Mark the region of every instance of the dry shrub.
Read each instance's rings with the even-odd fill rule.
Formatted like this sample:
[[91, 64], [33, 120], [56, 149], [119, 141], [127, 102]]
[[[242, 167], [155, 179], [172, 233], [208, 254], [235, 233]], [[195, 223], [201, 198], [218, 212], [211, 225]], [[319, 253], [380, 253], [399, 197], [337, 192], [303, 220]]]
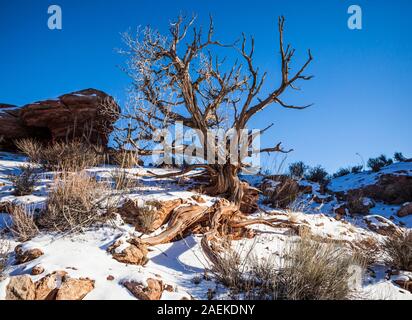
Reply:
[[107, 212], [112, 210], [108, 206], [108, 198], [106, 197], [107, 191], [104, 186], [91, 177], [84, 173], [64, 173], [54, 182], [54, 186], [51, 189], [45, 208], [38, 220], [38, 224], [42, 228], [55, 231], [72, 233], [81, 231], [84, 228], [88, 227], [97, 222], [102, 222], [108, 218]]
[[383, 244], [383, 248], [386, 255], [386, 262], [393, 267], [401, 270], [412, 271], [412, 230], [406, 230], [401, 232], [394, 234], [386, 239]]
[[239, 254], [234, 251], [229, 249], [217, 257], [216, 263], [214, 263], [211, 270], [216, 279], [221, 283], [226, 286], [235, 294], [237, 294], [243, 291], [247, 282], [244, 278], [242, 270], [242, 260]]
[[276, 288], [276, 294], [279, 299], [296, 300], [339, 300], [348, 299], [351, 293], [350, 282], [353, 275], [351, 269], [355, 266], [361, 267], [359, 261], [346, 249], [333, 243], [325, 243], [316, 241], [312, 241], [304, 236], [301, 240], [291, 245], [283, 258], [282, 265], [277, 275]]
[[8, 228], [17, 239], [22, 242], [28, 241], [38, 235], [39, 231], [38, 227], [35, 221], [35, 214], [34, 210], [30, 209], [29, 207], [19, 206], [10, 206], [8, 211], [12, 219], [12, 225]]
[[32, 162], [36, 163], [40, 163], [40, 162], [42, 158], [41, 152], [43, 147], [41, 143], [38, 141], [34, 139], [24, 138], [26, 139], [20, 139], [16, 141], [15, 140], [15, 144], [19, 150], [25, 154], [29, 159]]
[[113, 158], [114, 162], [122, 168], [132, 168], [139, 165], [139, 157], [137, 153], [132, 151], [120, 150], [113, 154]]
[[161, 207], [162, 206], [160, 202], [154, 200], [152, 201], [146, 201], [144, 205], [145, 206], [139, 206], [138, 208], [135, 225], [136, 223], [136, 229], [140, 230], [145, 234], [149, 234], [152, 230], [152, 226], [156, 219], [156, 213]]
[[7, 262], [9, 257], [10, 245], [9, 241], [0, 238], [0, 281], [2, 280], [3, 274], [7, 266]]
[[272, 176], [271, 178], [264, 181], [261, 188], [265, 197], [264, 199], [264, 203], [269, 204], [273, 207], [278, 208], [286, 208], [292, 203], [296, 200], [300, 193], [299, 186], [297, 182], [291, 178], [284, 176]]
[[56, 142], [43, 148], [41, 152], [42, 158], [42, 165], [48, 170], [79, 171], [88, 167], [92, 167], [102, 163], [104, 160], [104, 156], [102, 148], [94, 147], [79, 141], [73, 141], [69, 142]]
[[7, 177], [12, 182], [14, 190], [13, 191], [13, 195], [18, 196], [23, 196], [28, 195], [33, 193], [35, 186], [36, 182], [40, 179], [36, 168], [30, 165], [25, 166], [19, 166], [20, 172], [19, 174], [13, 174]]
[[111, 172], [111, 177], [113, 181], [114, 187], [114, 189], [119, 190], [126, 190], [137, 186], [138, 184], [136, 180], [130, 177], [128, 172], [126, 170], [122, 169], [115, 169], [115, 170]]
[[351, 285], [354, 274], [352, 270], [355, 266], [361, 267], [357, 259], [346, 249], [335, 244], [313, 241], [308, 238], [304, 237], [298, 241], [288, 246], [284, 255], [277, 264], [275, 255], [259, 259], [252, 253], [247, 256], [244, 261], [240, 263], [235, 253], [223, 255], [213, 267], [212, 271], [219, 281], [228, 286], [232, 294], [241, 295], [245, 298], [250, 299], [303, 300], [340, 300], [350, 298], [352, 292]]
[[80, 140], [75, 140], [67, 142], [60, 141], [47, 145], [43, 145], [35, 140], [29, 139], [24, 139], [16, 142], [16, 144], [21, 151], [27, 155], [32, 162], [40, 164], [47, 170], [58, 171], [79, 171], [88, 167], [92, 167], [104, 162], [105, 156], [102, 147], [92, 146]]
[[325, 183], [329, 180], [329, 176], [328, 172], [321, 166], [319, 165], [312, 168], [309, 168], [307, 173], [305, 176], [305, 177], [307, 180], [321, 184], [327, 184]]

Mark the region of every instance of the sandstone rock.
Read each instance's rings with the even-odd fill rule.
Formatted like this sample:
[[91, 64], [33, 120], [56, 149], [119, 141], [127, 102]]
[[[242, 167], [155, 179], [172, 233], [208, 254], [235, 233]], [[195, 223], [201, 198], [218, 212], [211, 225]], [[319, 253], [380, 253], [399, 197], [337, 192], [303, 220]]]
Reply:
[[402, 204], [406, 202], [412, 202], [412, 176], [400, 175], [385, 174], [380, 176], [379, 180], [376, 184], [368, 186], [362, 189], [365, 195], [373, 199], [378, 201], [382, 201], [389, 204]]
[[359, 190], [351, 190], [348, 192], [347, 203], [347, 207], [349, 211], [350, 214], [367, 214], [369, 213], [371, 208], [375, 207], [375, 204], [373, 200], [365, 196], [363, 192]]
[[118, 241], [108, 248], [108, 250], [114, 259], [121, 263], [137, 265], [145, 265], [148, 261], [147, 257], [148, 251], [146, 247], [142, 245], [136, 245], [131, 243], [124, 249], [118, 252], [118, 248], [123, 244]]
[[15, 149], [14, 140], [32, 136], [32, 137], [36, 137], [34, 130], [25, 126], [23, 122], [19, 117], [19, 112], [16, 113], [14, 109], [11, 111], [6, 108], [0, 108], [0, 149], [12, 150]]
[[39, 249], [35, 248], [26, 250], [23, 249], [22, 245], [19, 245], [15, 248], [14, 253], [15, 251], [15, 255], [16, 265], [21, 264], [34, 260], [43, 255], [43, 252]]
[[[119, 211], [122, 218], [125, 222], [130, 224], [134, 226], [137, 231], [146, 233], [154, 231], [167, 222], [174, 209], [185, 202], [181, 199], [174, 200], [145, 203], [146, 210], [142, 210], [142, 207], [136, 202], [132, 200], [127, 200]], [[153, 215], [150, 227], [146, 225], [142, 227], [142, 215], [149, 214], [148, 210]]]
[[150, 278], [146, 280], [147, 286], [139, 282], [131, 281], [127, 281], [122, 284], [137, 298], [141, 300], [160, 300], [163, 292], [163, 284], [161, 280], [159, 280]]
[[206, 200], [202, 197], [199, 195], [195, 195], [191, 196], [192, 199], [199, 203], [206, 203]]
[[66, 275], [67, 277], [67, 272], [63, 271], [56, 271], [42, 278], [35, 283], [36, 287], [36, 295], [35, 300], [55, 300], [60, 285], [64, 282]]
[[78, 279], [70, 278], [65, 277], [63, 282], [57, 292], [55, 300], [81, 300], [89, 293], [94, 289], [94, 281], [87, 278], [82, 278]]
[[412, 203], [405, 203], [399, 210], [397, 213], [397, 216], [403, 218], [401, 217], [405, 217], [409, 215], [412, 215]]
[[[113, 123], [117, 120], [120, 109], [118, 105], [114, 102], [113, 98], [101, 91], [93, 89], [87, 89], [63, 95], [53, 100], [46, 100], [28, 104], [19, 108], [0, 108], [0, 136], [3, 136], [2, 147], [9, 148], [13, 148], [13, 140], [21, 138], [35, 138], [41, 141], [47, 142], [69, 138], [82, 138], [84, 133], [87, 133], [88, 138], [91, 143], [106, 145], [108, 141], [108, 135], [113, 129]], [[104, 108], [102, 102], [107, 101], [110, 108], [109, 112]]]
[[164, 290], [169, 292], [173, 292], [175, 291], [173, 286], [168, 284], [165, 284], [164, 286]]
[[347, 204], [343, 204], [336, 206], [334, 209], [334, 213], [338, 215], [343, 216], [348, 214], [348, 209], [346, 205]]
[[382, 235], [387, 236], [393, 235], [394, 233], [399, 232], [399, 228], [391, 221], [390, 220], [378, 215], [372, 215], [370, 216], [366, 216], [364, 219], [369, 229]]
[[9, 283], [6, 288], [6, 300], [35, 300], [35, 286], [30, 276], [26, 275], [11, 277]]
[[395, 273], [392, 273], [391, 276], [391, 280], [396, 284], [402, 288], [407, 290], [412, 293], [412, 272], [403, 271], [399, 271]]
[[401, 280], [395, 280], [394, 283], [395, 283], [401, 287], [402, 288], [407, 290], [412, 293], [412, 280], [405, 280], [399, 279]]
[[41, 265], [37, 265], [33, 267], [31, 271], [31, 275], [39, 275], [43, 273], [44, 271], [44, 267], [41, 266]]
[[6, 289], [6, 300], [82, 300], [90, 291], [94, 289], [94, 281], [87, 278], [76, 279], [68, 277], [67, 271], [56, 271], [47, 275], [34, 283], [33, 282], [30, 276], [26, 275], [21, 276], [11, 277], [10, 281]]

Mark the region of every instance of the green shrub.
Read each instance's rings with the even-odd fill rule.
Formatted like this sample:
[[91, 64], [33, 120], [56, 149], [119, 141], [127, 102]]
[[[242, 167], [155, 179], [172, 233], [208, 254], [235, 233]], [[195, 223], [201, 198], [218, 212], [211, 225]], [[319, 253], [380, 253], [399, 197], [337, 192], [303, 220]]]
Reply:
[[350, 168], [340, 168], [337, 172], [333, 174], [333, 178], [336, 178], [340, 177], [350, 174], [351, 172]]
[[379, 172], [381, 168], [393, 164], [393, 160], [389, 158], [388, 158], [383, 154], [376, 158], [370, 158], [367, 163], [368, 167], [374, 172]]
[[402, 162], [406, 160], [407, 160], [407, 158], [403, 156], [404, 155], [400, 152], [395, 152], [394, 156], [394, 160], [397, 162]]
[[39, 179], [39, 176], [35, 167], [28, 165], [24, 166], [19, 166], [20, 172], [19, 174], [13, 174], [8, 177], [11, 182], [12, 182], [13, 186], [13, 195], [18, 196], [23, 196], [32, 194], [35, 188], [35, 185]]
[[305, 178], [310, 181], [315, 182], [322, 184], [327, 182], [328, 178], [328, 172], [321, 166], [319, 165], [315, 167], [309, 169], [307, 174], [306, 174]]
[[305, 162], [300, 161], [299, 162], [291, 163], [289, 166], [289, 173], [292, 178], [299, 179], [303, 178], [308, 168], [308, 166], [303, 163]]

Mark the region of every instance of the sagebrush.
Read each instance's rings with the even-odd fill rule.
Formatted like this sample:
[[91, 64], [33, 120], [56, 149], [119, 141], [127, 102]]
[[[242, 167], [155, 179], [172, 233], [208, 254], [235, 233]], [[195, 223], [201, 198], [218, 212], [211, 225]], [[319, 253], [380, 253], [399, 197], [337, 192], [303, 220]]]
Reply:
[[108, 192], [105, 186], [99, 183], [93, 178], [84, 173], [76, 173], [72, 174], [66, 172], [56, 179], [52, 187], [44, 210], [40, 216], [38, 223], [40, 227], [60, 232], [79, 232], [84, 228], [88, 227], [97, 222], [106, 220], [109, 218], [106, 213], [111, 210], [108, 200]]
[[7, 264], [9, 256], [10, 244], [7, 240], [0, 238], [0, 281], [2, 280], [3, 274], [7, 266]]
[[36, 167], [29, 165], [24, 165], [19, 167], [19, 173], [10, 175], [9, 174], [8, 179], [12, 182], [13, 188], [13, 195], [18, 196], [23, 196], [32, 194], [35, 188], [35, 186], [39, 179], [38, 169]]
[[305, 176], [306, 179], [310, 181], [315, 182], [322, 184], [326, 183], [328, 181], [329, 177], [328, 172], [321, 166], [319, 165], [312, 168], [310, 168]]
[[388, 158], [383, 154], [376, 158], [370, 158], [367, 163], [368, 166], [373, 172], [377, 172], [381, 170], [380, 169], [386, 166], [393, 164], [393, 160], [389, 158]]
[[269, 256], [262, 258], [258, 258], [253, 253], [248, 255], [242, 262], [237, 253], [223, 254], [213, 266], [212, 271], [220, 282], [226, 285], [236, 297], [240, 295], [248, 299], [304, 300], [338, 300], [349, 299], [353, 291], [353, 284], [361, 274], [356, 274], [355, 270], [363, 270], [362, 264], [354, 254], [345, 248], [332, 243], [326, 243], [311, 240], [304, 235], [301, 239], [289, 245], [280, 259], [275, 256]]
[[79, 171], [88, 167], [92, 167], [102, 163], [105, 161], [106, 156], [102, 147], [90, 145], [80, 140], [64, 141], [59, 141], [44, 145], [35, 140], [29, 139], [24, 139], [16, 142], [16, 144], [21, 151], [29, 157], [30, 161], [42, 165], [45, 170], [58, 171]]
[[113, 183], [113, 185], [114, 189], [119, 190], [125, 190], [138, 186], [138, 181], [132, 177], [130, 175], [125, 169], [116, 169], [112, 171], [111, 172], [111, 176]]
[[20, 205], [18, 206], [11, 206], [8, 210], [12, 219], [12, 225], [8, 227], [14, 237], [18, 240], [22, 242], [28, 241], [38, 235], [39, 229], [36, 223], [35, 211], [31, 208]]
[[401, 270], [412, 271], [412, 230], [407, 230], [400, 232], [398, 232], [388, 237], [385, 240], [383, 244], [383, 248], [386, 255], [386, 262], [392, 267]]

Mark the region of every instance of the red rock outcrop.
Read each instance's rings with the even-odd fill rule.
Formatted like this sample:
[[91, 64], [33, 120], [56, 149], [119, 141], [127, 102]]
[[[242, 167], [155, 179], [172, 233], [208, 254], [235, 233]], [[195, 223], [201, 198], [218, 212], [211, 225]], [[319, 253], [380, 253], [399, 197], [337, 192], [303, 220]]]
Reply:
[[362, 191], [364, 195], [378, 201], [382, 201], [389, 204], [401, 204], [412, 201], [412, 176], [387, 174], [385, 174], [380, 176], [379, 180], [376, 184], [364, 187]]
[[140, 300], [160, 300], [163, 292], [164, 288], [162, 281], [160, 280], [150, 278], [146, 280], [147, 286], [142, 283], [134, 281], [125, 281], [123, 284], [134, 296]]
[[23, 249], [22, 245], [17, 245], [14, 251], [15, 253], [16, 266], [17, 265], [32, 261], [38, 258], [44, 254], [41, 250], [36, 248], [25, 250]]
[[35, 138], [46, 142], [58, 140], [78, 138], [86, 135], [91, 143], [107, 145], [108, 139], [108, 135], [113, 129], [113, 123], [117, 120], [120, 109], [112, 97], [101, 91], [94, 89], [85, 89], [60, 96], [56, 99], [50, 100], [46, 100], [28, 104], [19, 108], [11, 105], [0, 104], [0, 147], [10, 149], [14, 149], [13, 140], [23, 138]]
[[399, 210], [397, 213], [397, 216], [400, 217], [405, 217], [409, 215], [412, 215], [412, 204], [410, 201], [409, 203], [405, 203]]
[[17, 276], [11, 277], [9, 283], [6, 288], [6, 300], [81, 300], [95, 288], [95, 281], [88, 278], [80, 278], [78, 279], [69, 277], [66, 271], [56, 271], [33, 283], [31, 276], [27, 275]]

